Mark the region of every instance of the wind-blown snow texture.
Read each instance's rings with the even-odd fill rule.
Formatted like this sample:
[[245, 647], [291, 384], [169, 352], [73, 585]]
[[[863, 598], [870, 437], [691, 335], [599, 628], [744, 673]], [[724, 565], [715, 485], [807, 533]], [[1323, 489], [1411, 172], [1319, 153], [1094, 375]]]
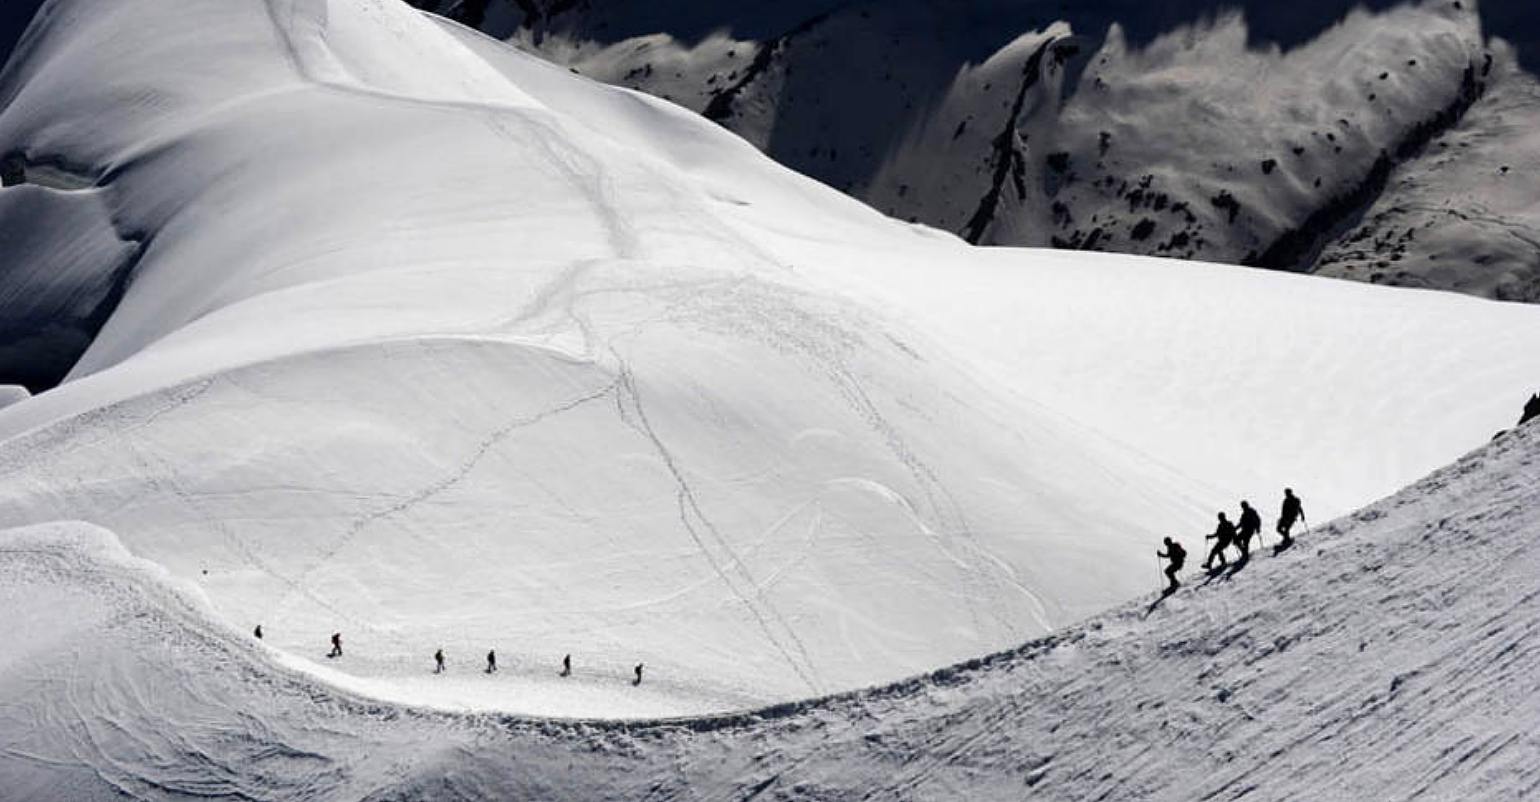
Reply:
[[[903, 225], [780, 167], [697, 115], [635, 93], [606, 87], [385, 0], [275, 0], [244, 3], [69, 0], [48, 5], [0, 79], [0, 144], [20, 157], [28, 181], [0, 191], [10, 227], [55, 220], [29, 237], [81, 236], [68, 274], [120, 296], [63, 386], [0, 411], [0, 511], [12, 525], [78, 518], [112, 530], [128, 551], [200, 586], [221, 620], [240, 633], [260, 623], [290, 662], [364, 694], [436, 706], [561, 715], [656, 716], [733, 709], [882, 682], [1041, 635], [1149, 588], [1158, 536], [1178, 533], [1196, 553], [1213, 512], [1246, 497], [1266, 506], [1291, 482], [1321, 518], [1390, 492], [1504, 426], [1540, 369], [1540, 314], [1532, 307], [1176, 262], [971, 248], [931, 229]], [[490, 647], [513, 669], [492, 679], [472, 672]], [[640, 689], [614, 681], [638, 661], [651, 667]], [[340, 629], [348, 654], [333, 664], [317, 659]], [[452, 655], [451, 677], [426, 673], [436, 647]], [[583, 671], [560, 681], [554, 666], [569, 651]], [[20, 264], [23, 275], [57, 275], [49, 260]]]
[[1540, 6], [1528, 0], [1239, 2], [1195, 0], [1156, 3], [1013, 0], [734, 3], [519, 0], [420, 0], [415, 4], [439, 10], [600, 79], [667, 97], [735, 130], [777, 160], [899, 217], [937, 226], [978, 242], [1168, 255], [1324, 273], [1380, 283], [1453, 289], [1497, 298], [1540, 301], [1540, 198], [1533, 189], [1540, 147], [1529, 134], [1540, 121], [1533, 74], [1540, 62]]

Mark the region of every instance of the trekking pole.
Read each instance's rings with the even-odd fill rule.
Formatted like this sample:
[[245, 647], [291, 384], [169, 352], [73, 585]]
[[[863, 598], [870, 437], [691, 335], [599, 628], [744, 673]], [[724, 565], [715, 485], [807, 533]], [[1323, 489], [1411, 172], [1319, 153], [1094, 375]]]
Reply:
[[1304, 526], [1305, 530], [1305, 534], [1307, 537], [1310, 533], [1310, 530], [1306, 516], [1301, 512], [1301, 520]]

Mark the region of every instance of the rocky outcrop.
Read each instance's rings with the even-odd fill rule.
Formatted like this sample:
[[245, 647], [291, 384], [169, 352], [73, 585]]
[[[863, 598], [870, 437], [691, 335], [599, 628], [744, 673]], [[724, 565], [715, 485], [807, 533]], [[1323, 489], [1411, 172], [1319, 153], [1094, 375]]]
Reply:
[[1013, 182], [1019, 196], [1026, 196], [1024, 143], [1020, 141], [1018, 130], [1027, 93], [1037, 85], [1041, 76], [1043, 58], [1055, 41], [1051, 38], [1041, 44], [1027, 60], [1023, 67], [1021, 83], [1017, 91], [1014, 103], [1003, 130], [994, 138], [994, 151], [991, 157], [993, 172], [991, 184], [961, 234], [971, 243], [978, 244], [989, 227], [994, 221], [1002, 194], [1008, 181]]

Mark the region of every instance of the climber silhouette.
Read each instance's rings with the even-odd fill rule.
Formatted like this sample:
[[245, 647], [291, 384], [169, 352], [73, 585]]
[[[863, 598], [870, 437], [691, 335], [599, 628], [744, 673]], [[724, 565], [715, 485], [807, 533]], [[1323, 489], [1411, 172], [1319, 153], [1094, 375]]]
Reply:
[[262, 639], [264, 638], [262, 625], [258, 624], [255, 628], [253, 635], [257, 639]]
[[485, 670], [487, 674], [495, 673], [497, 669], [495, 650], [489, 650], [486, 657], [487, 665]]
[[434, 673], [438, 674], [443, 672], [445, 668], [445, 661], [444, 654], [441, 648], [435, 652], [434, 658], [436, 665]]
[[635, 671], [635, 677], [632, 682], [633, 686], [638, 686], [642, 683], [643, 669], [643, 664], [639, 663], [635, 666], [634, 673]]
[[342, 645], [342, 637], [339, 631], [331, 636], [331, 642], [332, 648], [328, 656], [330, 658], [336, 658], [342, 656], [343, 652]]
[[1230, 522], [1225, 513], [1221, 512], [1218, 515], [1218, 524], [1214, 533], [1205, 537], [1206, 540], [1215, 540], [1216, 542], [1204, 564], [1205, 570], [1212, 570], [1214, 559], [1219, 558], [1221, 568], [1229, 564], [1223, 550], [1235, 541], [1236, 531], [1234, 525]]
[[1184, 548], [1170, 537], [1166, 537], [1163, 541], [1166, 548], [1165, 552], [1157, 551], [1157, 555], [1169, 561], [1164, 572], [1169, 581], [1169, 585], [1165, 592], [1168, 595], [1174, 592], [1181, 586], [1177, 578], [1177, 574], [1185, 564], [1186, 553]]
[[1235, 542], [1240, 552], [1240, 561], [1246, 561], [1249, 557], [1249, 551], [1250, 541], [1253, 536], [1259, 535], [1262, 524], [1259, 514], [1250, 506], [1248, 501], [1240, 501], [1242, 512], [1238, 521], [1238, 529]]
[[1276, 530], [1282, 540], [1276, 549], [1282, 550], [1292, 544], [1292, 540], [1290, 531], [1296, 521], [1304, 516], [1301, 500], [1295, 495], [1291, 488], [1286, 488], [1279, 519]]
[[565, 677], [570, 676], [572, 672], [571, 665], [571, 658], [570, 653], [564, 656], [562, 663], [562, 669], [558, 676]]

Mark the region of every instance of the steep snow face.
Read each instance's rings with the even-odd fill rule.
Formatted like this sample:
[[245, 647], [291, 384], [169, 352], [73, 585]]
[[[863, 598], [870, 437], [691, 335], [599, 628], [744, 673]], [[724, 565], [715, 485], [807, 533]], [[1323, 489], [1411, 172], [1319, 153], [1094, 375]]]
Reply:
[[198, 588], [126, 553], [109, 532], [79, 523], [0, 531], [0, 624], [0, 778], [11, 795], [86, 800], [176, 796], [339, 799], [633, 798], [738, 797], [783, 793], [803, 798], [1008, 799], [1028, 792], [1054, 799], [1524, 798], [1540, 784], [1540, 670], [1540, 435], [1532, 424], [1356, 515], [1317, 528], [1296, 546], [1158, 602], [1150, 597], [1039, 641], [894, 685], [735, 716], [671, 722], [558, 722], [430, 713], [362, 700], [291, 669], [291, 658], [213, 623]]
[[0, 380], [39, 390], [55, 386], [76, 364], [114, 308], [137, 253], [136, 244], [116, 230], [102, 201], [102, 192], [94, 189], [60, 189], [34, 183], [45, 178], [34, 168], [31, 182], [0, 190], [0, 244], [5, 256], [0, 278], [0, 343]]
[[[567, 715], [665, 715], [734, 708], [886, 681], [1060, 627], [1152, 585], [1157, 538], [1176, 533], [1197, 553], [1212, 513], [1245, 497], [1266, 506], [1291, 482], [1320, 517], [1386, 493], [1507, 424], [1540, 368], [1540, 314], [1531, 307], [1158, 260], [978, 250], [936, 230], [904, 225], [766, 160], [748, 144], [680, 107], [600, 84], [385, 0], [278, 0], [256, 3], [52, 2], [1, 79], [0, 143], [28, 169], [65, 164], [98, 215], [79, 215], [81, 233], [134, 232], [139, 241], [121, 299], [63, 386], [0, 411], [0, 511], [15, 524], [77, 518], [112, 529], [129, 551], [197, 584], [225, 624], [245, 633], [259, 623], [292, 664], [364, 693], [427, 705]], [[491, 677], [465, 670], [490, 648], [518, 670]], [[452, 656], [451, 677], [427, 675], [436, 648]], [[346, 656], [319, 661], [334, 631], [345, 633]], [[639, 689], [614, 680], [639, 662], [649, 670]], [[30, 204], [42, 190], [30, 182], [0, 191]], [[566, 652], [583, 671], [563, 680], [553, 670]]]
[[[486, 18], [457, 3], [425, 4], [502, 35], [586, 74], [671, 99], [722, 123], [788, 166], [835, 186], [896, 217], [944, 228], [976, 242], [1167, 255], [1306, 271], [1329, 267], [1334, 276], [1537, 301], [1532, 197], [1498, 188], [1482, 192], [1500, 161], [1520, 185], [1540, 150], [1521, 135], [1498, 136], [1477, 152], [1426, 146], [1455, 127], [1487, 91], [1503, 92], [1472, 129], [1530, 130], [1540, 113], [1525, 87], [1540, 19], [1533, 3], [1493, 0], [1485, 2], [1257, 3], [1065, 4], [987, 0], [942, 4], [915, 2], [786, 4], [772, 20], [757, 4], [733, 13], [708, 3], [651, 4], [643, 15], [623, 3], [519, 4], [521, 9]], [[1402, 230], [1427, 226], [1403, 217], [1430, 203], [1453, 211], [1433, 238], [1399, 239]], [[1336, 247], [1346, 228], [1379, 200], [1381, 221]], [[1516, 241], [1494, 253], [1484, 242], [1494, 233]], [[1417, 199], [1384, 190], [1407, 182], [1419, 187]], [[1518, 37], [1525, 51], [1494, 37]]]

